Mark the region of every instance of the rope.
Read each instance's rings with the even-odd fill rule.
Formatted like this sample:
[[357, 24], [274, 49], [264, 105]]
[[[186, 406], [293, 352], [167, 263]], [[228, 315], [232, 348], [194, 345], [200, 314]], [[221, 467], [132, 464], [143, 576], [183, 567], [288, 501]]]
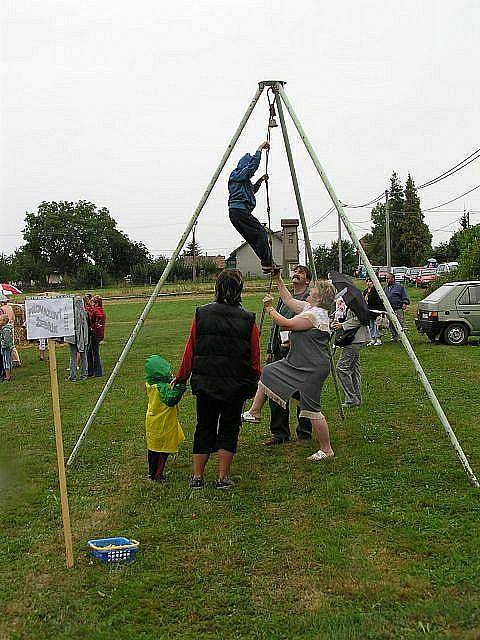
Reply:
[[[268, 108], [269, 106], [268, 114], [269, 122], [268, 120], [266, 141], [268, 142], [268, 146], [266, 150], [265, 161], [265, 173], [268, 177], [268, 170], [270, 149], [271, 133], [271, 128], [270, 123], [272, 114], [274, 114], [275, 93], [270, 86], [267, 93]], [[271, 224], [271, 212], [269, 192], [269, 179], [265, 180], [266, 190], [266, 206], [268, 230], [269, 243], [272, 261], [271, 267], [273, 267], [273, 236]], [[262, 307], [262, 312], [259, 330], [259, 334], [261, 337], [265, 316], [265, 307]], [[269, 286], [268, 284], [267, 293], [270, 294], [273, 286], [273, 268], [270, 272]]]

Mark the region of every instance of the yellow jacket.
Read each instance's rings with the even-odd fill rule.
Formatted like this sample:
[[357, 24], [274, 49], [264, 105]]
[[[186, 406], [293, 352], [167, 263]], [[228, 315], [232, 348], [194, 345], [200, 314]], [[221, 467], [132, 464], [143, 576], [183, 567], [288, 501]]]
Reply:
[[146, 434], [147, 448], [152, 451], [170, 453], [177, 453], [179, 445], [185, 440], [184, 434], [178, 419], [178, 406], [168, 407], [161, 399], [156, 385], [150, 385], [146, 382], [146, 387], [148, 402], [145, 424], [146, 430]]

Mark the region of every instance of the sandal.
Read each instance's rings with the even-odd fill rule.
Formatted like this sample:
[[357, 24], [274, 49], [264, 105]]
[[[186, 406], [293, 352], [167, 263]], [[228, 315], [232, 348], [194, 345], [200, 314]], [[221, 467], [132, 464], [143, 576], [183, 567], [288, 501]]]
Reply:
[[256, 417], [247, 410], [241, 415], [242, 422], [256, 423], [260, 423], [261, 419]]

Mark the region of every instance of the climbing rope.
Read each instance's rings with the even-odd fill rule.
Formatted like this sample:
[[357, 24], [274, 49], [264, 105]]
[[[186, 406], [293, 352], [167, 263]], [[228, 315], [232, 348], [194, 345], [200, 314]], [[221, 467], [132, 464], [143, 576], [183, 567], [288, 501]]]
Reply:
[[[265, 174], [268, 176], [265, 182], [266, 188], [266, 207], [269, 243], [271, 255], [272, 267], [274, 262], [273, 257], [273, 235], [271, 223], [271, 212], [269, 192], [269, 185], [268, 172], [270, 148], [271, 136], [271, 129], [279, 125], [277, 125], [274, 118], [275, 114], [275, 93], [272, 87], [269, 87], [267, 91], [268, 111], [268, 120], [266, 140], [268, 144], [265, 157]], [[261, 337], [265, 316], [265, 309], [263, 306], [259, 329], [259, 333]], [[273, 267], [270, 274], [269, 284], [267, 289], [267, 293], [271, 293], [273, 282]]]

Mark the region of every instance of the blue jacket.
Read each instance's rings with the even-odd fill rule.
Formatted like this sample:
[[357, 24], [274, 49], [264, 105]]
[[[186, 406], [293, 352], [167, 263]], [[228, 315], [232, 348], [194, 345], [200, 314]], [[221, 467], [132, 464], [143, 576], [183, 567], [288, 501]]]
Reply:
[[393, 309], [397, 310], [402, 308], [403, 304], [409, 305], [410, 301], [407, 295], [404, 287], [399, 284], [395, 283], [390, 286], [385, 286], [384, 290], [387, 297]]
[[257, 151], [253, 156], [247, 153], [240, 159], [236, 168], [230, 175], [228, 183], [229, 198], [228, 203], [229, 208], [239, 209], [251, 213], [256, 205], [256, 200], [254, 195], [259, 189], [261, 182], [252, 184], [251, 179], [259, 167], [261, 159], [261, 151]]

